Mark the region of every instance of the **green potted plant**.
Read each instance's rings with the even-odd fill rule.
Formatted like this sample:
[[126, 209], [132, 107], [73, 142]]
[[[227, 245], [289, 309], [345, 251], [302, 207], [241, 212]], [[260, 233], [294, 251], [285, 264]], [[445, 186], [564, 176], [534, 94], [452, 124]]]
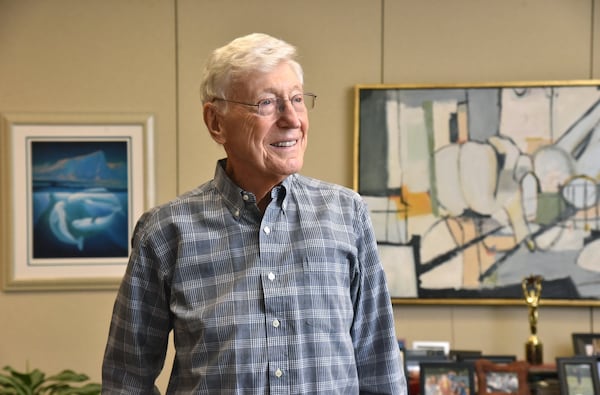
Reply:
[[78, 373], [71, 370], [65, 370], [55, 375], [49, 376], [37, 369], [25, 373], [17, 371], [9, 366], [2, 368], [6, 373], [0, 371], [0, 395], [95, 395], [101, 393], [101, 385], [96, 383], [84, 383], [90, 379], [87, 375]]

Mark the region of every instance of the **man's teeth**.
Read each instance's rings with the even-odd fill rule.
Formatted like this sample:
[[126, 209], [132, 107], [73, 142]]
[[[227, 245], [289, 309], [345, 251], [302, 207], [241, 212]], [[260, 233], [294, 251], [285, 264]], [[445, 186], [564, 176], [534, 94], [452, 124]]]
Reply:
[[291, 140], [293, 141], [288, 141], [280, 142], [272, 144], [273, 146], [280, 147], [290, 147], [296, 144], [296, 140]]

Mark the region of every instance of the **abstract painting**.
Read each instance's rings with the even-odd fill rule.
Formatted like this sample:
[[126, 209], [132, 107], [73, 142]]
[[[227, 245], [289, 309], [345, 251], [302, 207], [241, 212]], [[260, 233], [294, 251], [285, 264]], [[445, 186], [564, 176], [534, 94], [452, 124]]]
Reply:
[[600, 81], [568, 81], [547, 83], [537, 82], [438, 85], [356, 85], [355, 90], [355, 149], [354, 186], [368, 204], [391, 294], [395, 303], [433, 303], [514, 304], [523, 303], [522, 279], [531, 275], [542, 275], [542, 302], [549, 304], [600, 305], [600, 207], [598, 183], [600, 179]]

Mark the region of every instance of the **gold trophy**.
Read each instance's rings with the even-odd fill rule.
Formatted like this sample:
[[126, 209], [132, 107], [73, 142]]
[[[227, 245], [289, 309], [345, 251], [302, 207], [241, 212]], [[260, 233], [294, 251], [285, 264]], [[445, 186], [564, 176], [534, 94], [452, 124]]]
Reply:
[[538, 365], [543, 363], [543, 346], [537, 335], [538, 309], [542, 287], [542, 276], [538, 275], [532, 275], [523, 279], [522, 284], [523, 291], [526, 303], [528, 305], [529, 315], [530, 336], [525, 344], [525, 353], [527, 362], [533, 365]]

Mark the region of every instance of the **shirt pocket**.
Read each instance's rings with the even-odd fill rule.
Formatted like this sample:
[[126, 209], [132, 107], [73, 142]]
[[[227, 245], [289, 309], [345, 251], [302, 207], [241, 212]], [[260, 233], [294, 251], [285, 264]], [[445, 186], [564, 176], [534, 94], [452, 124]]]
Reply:
[[347, 333], [352, 323], [353, 317], [353, 308], [350, 295], [350, 278], [348, 262], [335, 262], [322, 259], [306, 258], [303, 262], [303, 273], [305, 309], [307, 325], [329, 333]]

